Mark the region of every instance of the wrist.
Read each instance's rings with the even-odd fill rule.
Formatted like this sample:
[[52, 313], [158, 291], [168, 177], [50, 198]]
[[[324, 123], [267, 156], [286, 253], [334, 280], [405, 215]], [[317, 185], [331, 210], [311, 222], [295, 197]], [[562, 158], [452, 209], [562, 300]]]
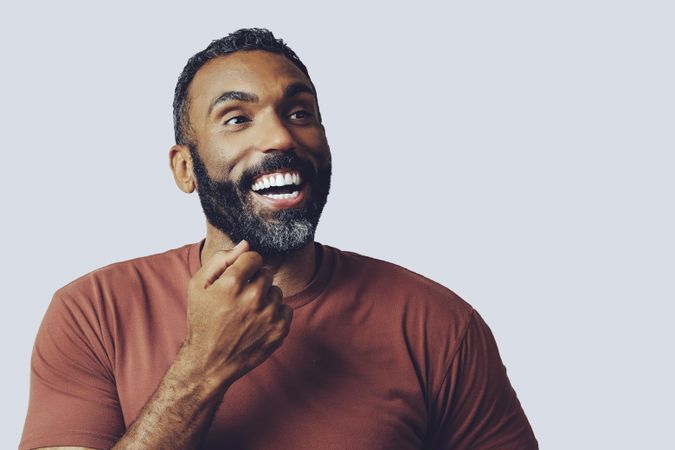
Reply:
[[171, 380], [175, 382], [180, 388], [186, 391], [189, 395], [205, 401], [216, 399], [218, 402], [227, 389], [231, 384], [230, 377], [215, 370], [204, 360], [201, 352], [197, 352], [186, 342], [181, 347], [168, 374]]

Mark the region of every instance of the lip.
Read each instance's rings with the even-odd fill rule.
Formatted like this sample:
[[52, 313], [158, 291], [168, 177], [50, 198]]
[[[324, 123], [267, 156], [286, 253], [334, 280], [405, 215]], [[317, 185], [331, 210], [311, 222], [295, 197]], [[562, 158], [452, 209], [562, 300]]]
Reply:
[[260, 202], [268, 208], [277, 210], [286, 209], [297, 207], [301, 205], [305, 199], [308, 188], [308, 184], [304, 183], [303, 184], [298, 196], [292, 199], [275, 199], [269, 198], [255, 192], [256, 191], [251, 191], [255, 199]]

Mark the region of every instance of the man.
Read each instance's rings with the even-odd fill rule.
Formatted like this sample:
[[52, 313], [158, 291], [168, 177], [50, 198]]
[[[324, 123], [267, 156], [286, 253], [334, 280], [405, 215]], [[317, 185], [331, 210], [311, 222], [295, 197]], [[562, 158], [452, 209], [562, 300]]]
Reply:
[[238, 30], [190, 58], [177, 84], [174, 105], [176, 144], [170, 151], [170, 164], [178, 187], [186, 192], [198, 192], [207, 220], [206, 240], [160, 254], [111, 265], [74, 281], [57, 292], [38, 332], [31, 365], [31, 398], [21, 448], [60, 447], [134, 449], [391, 449], [538, 448], [534, 435], [509, 382], [491, 333], [476, 311], [446, 288], [397, 266], [314, 243], [314, 232], [330, 189], [331, 159], [314, 88], [306, 69], [294, 52], [265, 29]]

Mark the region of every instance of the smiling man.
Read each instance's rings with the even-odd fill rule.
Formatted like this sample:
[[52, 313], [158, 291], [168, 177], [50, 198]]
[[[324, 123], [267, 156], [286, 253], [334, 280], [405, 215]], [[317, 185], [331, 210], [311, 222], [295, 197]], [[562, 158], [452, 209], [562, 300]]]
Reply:
[[20, 448], [230, 449], [537, 449], [536, 439], [508, 379], [490, 330], [474, 309], [448, 289], [400, 267], [314, 242], [314, 234], [330, 188], [331, 157], [313, 83], [296, 53], [266, 30], [245, 28], [213, 43], [190, 59], [177, 83], [174, 104], [176, 144], [170, 150], [170, 166], [179, 189], [189, 193], [197, 190], [208, 223], [205, 240], [159, 254], [111, 265], [79, 278], [56, 292], [40, 328], [32, 356], [30, 404]]

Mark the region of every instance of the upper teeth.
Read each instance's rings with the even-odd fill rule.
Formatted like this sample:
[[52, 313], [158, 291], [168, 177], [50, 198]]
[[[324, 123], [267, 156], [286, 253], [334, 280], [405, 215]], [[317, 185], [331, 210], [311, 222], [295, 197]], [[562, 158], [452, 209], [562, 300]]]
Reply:
[[278, 187], [288, 185], [299, 185], [302, 180], [300, 174], [297, 172], [286, 172], [284, 173], [272, 173], [261, 176], [252, 186], [252, 190], [255, 191], [271, 187]]

